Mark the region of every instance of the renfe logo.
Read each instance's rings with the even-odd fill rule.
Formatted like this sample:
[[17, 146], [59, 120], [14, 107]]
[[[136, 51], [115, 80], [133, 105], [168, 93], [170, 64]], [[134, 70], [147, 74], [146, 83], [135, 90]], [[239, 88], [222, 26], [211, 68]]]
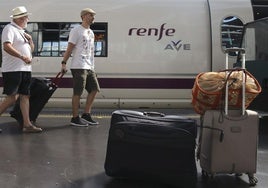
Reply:
[[174, 28], [170, 28], [166, 29], [165, 27], [166, 23], [163, 24], [159, 27], [161, 28], [130, 28], [129, 31], [128, 35], [130, 36], [134, 35], [141, 36], [156, 36], [158, 37], [157, 41], [161, 40], [163, 36], [174, 36], [174, 34], [176, 30]]

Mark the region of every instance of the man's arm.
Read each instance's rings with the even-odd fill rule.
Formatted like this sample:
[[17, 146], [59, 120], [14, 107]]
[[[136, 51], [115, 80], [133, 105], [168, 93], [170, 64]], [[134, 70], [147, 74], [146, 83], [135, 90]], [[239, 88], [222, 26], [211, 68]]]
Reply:
[[23, 54], [14, 48], [10, 42], [4, 42], [3, 47], [5, 51], [9, 54], [22, 60], [27, 64], [31, 63], [31, 58], [23, 55]]

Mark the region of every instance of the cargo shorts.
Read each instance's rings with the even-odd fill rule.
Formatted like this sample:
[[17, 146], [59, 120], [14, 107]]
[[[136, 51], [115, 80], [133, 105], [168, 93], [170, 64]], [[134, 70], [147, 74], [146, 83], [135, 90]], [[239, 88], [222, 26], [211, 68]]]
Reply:
[[97, 76], [95, 72], [91, 70], [81, 69], [71, 69], [71, 71], [73, 78], [73, 94], [81, 96], [82, 94], [84, 89], [86, 89], [88, 93], [91, 93], [93, 91], [100, 91], [100, 87], [98, 81]]

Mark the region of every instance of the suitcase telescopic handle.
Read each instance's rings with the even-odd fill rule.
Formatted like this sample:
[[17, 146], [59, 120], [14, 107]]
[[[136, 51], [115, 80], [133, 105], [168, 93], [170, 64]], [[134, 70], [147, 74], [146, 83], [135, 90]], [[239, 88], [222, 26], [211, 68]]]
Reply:
[[226, 48], [225, 51], [225, 53], [234, 52], [238, 52], [245, 53], [245, 49], [243, 48]]
[[[226, 69], [228, 69], [228, 60], [229, 52], [240, 52], [242, 57], [242, 69], [245, 70], [245, 49], [243, 48], [228, 48], [224, 50], [226, 58], [225, 65]], [[243, 72], [242, 77], [242, 115], [245, 115], [245, 109], [246, 111], [245, 102], [246, 89], [245, 82], [245, 72]], [[225, 89], [225, 114], [228, 115], [228, 79], [227, 82]]]

